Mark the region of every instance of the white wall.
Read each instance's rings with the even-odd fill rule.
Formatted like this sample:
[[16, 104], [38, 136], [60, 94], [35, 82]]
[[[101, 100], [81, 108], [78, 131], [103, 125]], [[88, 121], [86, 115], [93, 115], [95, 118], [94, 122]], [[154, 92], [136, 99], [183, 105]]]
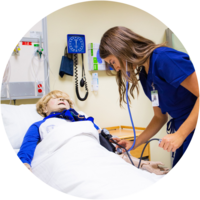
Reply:
[[[86, 38], [86, 45], [91, 42], [98, 43], [100, 42], [101, 37], [105, 31], [114, 26], [124, 26], [129, 28], [139, 34], [152, 40], [156, 43], [160, 43], [165, 41], [165, 30], [167, 27], [157, 19], [145, 12], [141, 10], [131, 6], [119, 3], [102, 1], [102, 2], [92, 1], [94, 2], [86, 2], [69, 6], [61, 9], [47, 16], [49, 59], [50, 67], [52, 72], [50, 75], [50, 82], [51, 90], [58, 89], [67, 92], [75, 102], [77, 110], [81, 110], [94, 117], [95, 121], [99, 126], [104, 127], [119, 125], [131, 125], [126, 105], [124, 105], [124, 109], [120, 109], [119, 104], [119, 97], [117, 85], [114, 77], [107, 76], [105, 72], [99, 72], [99, 90], [97, 94], [91, 92], [91, 78], [92, 72], [88, 72], [88, 65], [87, 54], [84, 56], [85, 62], [86, 75], [89, 88], [89, 97], [85, 102], [78, 101], [75, 92], [75, 86], [74, 77], [68, 76], [65, 75], [63, 79], [58, 76], [61, 61], [67, 41], [66, 40], [67, 34], [84, 34]], [[153, 115], [153, 110], [150, 102], [145, 95], [141, 87], [139, 97], [132, 101], [131, 107], [132, 115], [135, 126], [142, 127], [146, 127], [150, 121]], [[158, 147], [158, 142], [151, 142], [151, 159], [164, 162], [166, 166], [171, 167], [171, 162], [170, 155]], [[165, 127], [155, 136], [161, 138], [166, 134]], [[79, 87], [80, 94], [82, 98], [85, 93], [85, 89]], [[79, 67], [79, 81], [81, 76], [81, 67]]]

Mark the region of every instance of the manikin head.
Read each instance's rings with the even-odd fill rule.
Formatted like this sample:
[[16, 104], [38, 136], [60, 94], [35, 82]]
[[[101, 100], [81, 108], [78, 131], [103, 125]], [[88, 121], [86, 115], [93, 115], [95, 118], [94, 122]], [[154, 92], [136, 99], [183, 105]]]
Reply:
[[64, 92], [57, 90], [53, 90], [55, 91], [52, 91], [43, 97], [37, 102], [36, 107], [37, 111], [40, 115], [44, 117], [48, 116], [51, 112], [62, 112], [62, 111], [73, 107], [73, 103], [68, 94]]

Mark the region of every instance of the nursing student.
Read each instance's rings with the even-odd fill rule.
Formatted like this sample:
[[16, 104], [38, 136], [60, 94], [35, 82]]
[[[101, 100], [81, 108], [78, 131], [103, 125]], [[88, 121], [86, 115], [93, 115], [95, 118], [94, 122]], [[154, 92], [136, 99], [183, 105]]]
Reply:
[[[100, 56], [106, 63], [107, 70], [109, 70], [110, 66], [116, 71], [116, 80], [118, 85], [120, 100], [120, 106], [122, 106], [122, 102], [126, 103], [125, 97], [126, 89], [126, 81], [128, 78], [129, 86], [129, 93], [134, 99], [133, 91], [135, 88], [139, 94], [139, 82], [140, 82], [145, 93], [152, 103], [154, 115], [144, 132], [137, 138], [134, 149], [146, 142], [158, 132], [166, 122], [167, 124], [167, 133], [158, 146], [169, 152], [174, 152], [175, 154], [173, 164], [174, 167], [186, 150], [193, 136], [198, 117], [199, 105], [199, 91], [197, 77], [194, 67], [187, 54], [170, 48], [165, 44], [156, 44], [152, 41], [137, 34], [131, 30], [125, 27], [113, 27], [104, 33], [101, 39], [100, 48], [99, 47]], [[133, 145], [133, 141], [115, 139], [118, 143], [128, 149]], [[168, 113], [172, 118], [168, 123]], [[127, 71], [129, 72], [129, 76], [127, 75]]]

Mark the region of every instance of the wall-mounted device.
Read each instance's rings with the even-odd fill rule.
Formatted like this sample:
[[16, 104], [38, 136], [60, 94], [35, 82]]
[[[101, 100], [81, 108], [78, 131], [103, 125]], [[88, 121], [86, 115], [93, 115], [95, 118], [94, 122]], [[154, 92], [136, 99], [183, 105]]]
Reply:
[[[84, 101], [87, 99], [88, 95], [88, 91], [86, 79], [85, 74], [84, 65], [83, 54], [86, 53], [86, 46], [85, 39], [85, 35], [75, 34], [68, 34], [67, 37], [67, 41], [68, 53], [74, 55], [74, 60], [75, 78], [75, 87], [77, 96], [79, 100]], [[82, 56], [82, 78], [80, 82], [80, 86], [83, 87], [85, 84], [86, 93], [84, 98], [81, 98], [79, 94], [78, 87], [78, 72], [77, 67], [78, 63], [77, 54], [81, 54]]]
[[89, 71], [95, 71], [106, 70], [105, 62], [104, 60], [100, 58], [99, 51], [99, 45], [101, 44], [95, 43], [89, 43], [88, 46], [88, 57]]
[[15, 56], [19, 56], [20, 54], [20, 49], [21, 51], [19, 44], [20, 43], [18, 43], [14, 50], [12, 55]]
[[[89, 68], [88, 66], [89, 71], [101, 71], [106, 70], [106, 64], [104, 60], [100, 58], [99, 48], [100, 44], [98, 43], [89, 43], [88, 46], [88, 64]], [[109, 70], [113, 70], [112, 67], [109, 67]]]
[[38, 55], [39, 53], [40, 59], [43, 52], [42, 44], [41, 40], [41, 36], [40, 34], [39, 41], [39, 45], [37, 51]]

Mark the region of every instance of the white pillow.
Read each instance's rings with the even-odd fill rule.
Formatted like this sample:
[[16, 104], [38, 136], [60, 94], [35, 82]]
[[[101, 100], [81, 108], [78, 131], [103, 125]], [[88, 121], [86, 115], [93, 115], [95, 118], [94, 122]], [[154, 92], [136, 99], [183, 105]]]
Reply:
[[[9, 140], [11, 144], [14, 149], [20, 149], [24, 137], [29, 127], [34, 123], [43, 119], [43, 117], [38, 114], [36, 110], [36, 104], [17, 105], [13, 105], [1, 104], [1, 112], [4, 126]], [[78, 114], [85, 115], [85, 117], [89, 117], [83, 112], [78, 110]]]
[[29, 127], [34, 123], [43, 119], [43, 117], [38, 114], [36, 110], [36, 105], [34, 104], [21, 105], [17, 106], [18, 105], [13, 105], [1, 104], [1, 112], [4, 126], [8, 137], [11, 144], [14, 149], [19, 149], [22, 143], [24, 137]]

